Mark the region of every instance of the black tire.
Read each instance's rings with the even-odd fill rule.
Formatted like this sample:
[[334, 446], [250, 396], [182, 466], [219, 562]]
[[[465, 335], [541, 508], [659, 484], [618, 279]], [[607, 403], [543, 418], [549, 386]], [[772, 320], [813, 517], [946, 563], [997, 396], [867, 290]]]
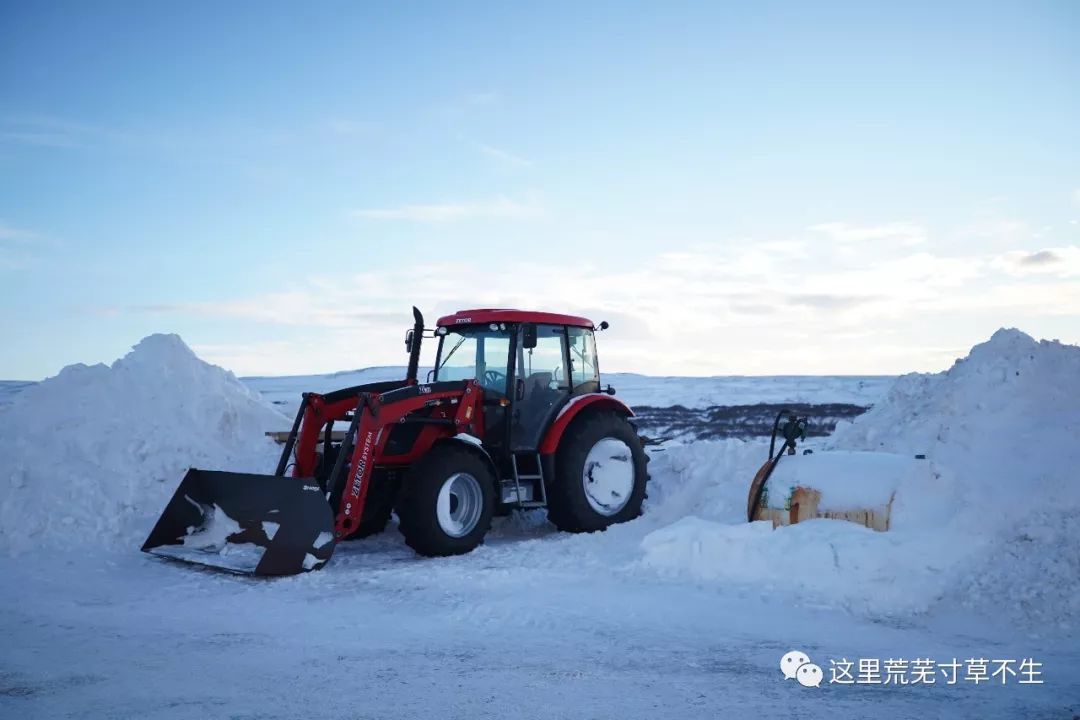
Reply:
[[[548, 518], [560, 530], [570, 532], [592, 532], [606, 529], [611, 525], [632, 520], [640, 515], [648, 481], [647, 464], [648, 460], [636, 431], [624, 416], [612, 412], [596, 411], [575, 419], [564, 433], [556, 453], [554, 481], [547, 488]], [[633, 484], [629, 499], [619, 511], [611, 515], [605, 515], [593, 508], [586, 495], [584, 480], [586, 459], [595, 444], [606, 438], [618, 439], [631, 449], [634, 474]]]
[[396, 471], [392, 472], [377, 470], [372, 475], [363, 513], [355, 530], [343, 539], [348, 540], [357, 540], [379, 534], [384, 531], [391, 517], [399, 487]]
[[[410, 469], [398, 508], [399, 528], [407, 544], [419, 554], [427, 556], [446, 556], [468, 553], [482, 543], [491, 523], [495, 502], [495, 479], [487, 461], [475, 451], [453, 443], [436, 446]], [[437, 512], [437, 502], [444, 483], [458, 473], [468, 474], [478, 482], [481, 498], [480, 515], [474, 527], [464, 535], [457, 537], [447, 533], [440, 524]]]
[[[372, 474], [363, 512], [356, 529], [342, 538], [344, 540], [354, 540], [366, 538], [383, 532], [391, 517], [397, 495], [400, 487], [399, 476], [400, 471], [396, 469], [387, 470], [377, 468]], [[327, 468], [324, 473], [316, 476], [321, 487], [325, 487], [330, 470], [340, 448], [334, 447], [324, 464]], [[339, 487], [332, 495], [329, 501], [332, 510], [337, 513], [340, 506], [341, 488]], [[350, 477], [351, 464], [347, 463], [342, 474], [346, 478]]]

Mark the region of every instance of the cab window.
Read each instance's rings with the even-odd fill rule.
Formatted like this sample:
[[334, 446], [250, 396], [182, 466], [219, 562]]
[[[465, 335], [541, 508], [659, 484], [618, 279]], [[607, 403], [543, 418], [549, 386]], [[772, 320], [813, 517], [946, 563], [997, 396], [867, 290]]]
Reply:
[[475, 380], [486, 389], [503, 395], [507, 395], [507, 369], [509, 356], [510, 336], [507, 330], [492, 330], [486, 326], [469, 326], [452, 329], [441, 338], [436, 370], [434, 377], [436, 381]]
[[564, 327], [549, 325], [536, 325], [536, 346], [532, 348], [523, 348], [524, 340], [519, 344], [517, 377], [526, 382], [526, 394], [536, 386], [552, 390], [566, 390], [570, 385], [564, 357]]
[[589, 328], [569, 327], [568, 331], [570, 352], [571, 374], [573, 382], [573, 390], [575, 394], [599, 391], [599, 376], [594, 332]]

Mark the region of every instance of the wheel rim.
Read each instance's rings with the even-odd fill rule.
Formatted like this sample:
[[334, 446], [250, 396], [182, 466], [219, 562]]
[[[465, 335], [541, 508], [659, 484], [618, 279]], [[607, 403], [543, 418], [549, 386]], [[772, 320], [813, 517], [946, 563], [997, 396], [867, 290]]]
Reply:
[[476, 527], [482, 513], [483, 505], [483, 494], [479, 481], [473, 476], [467, 473], [456, 473], [447, 478], [440, 490], [437, 501], [437, 516], [440, 527], [447, 535], [457, 538], [467, 535]]
[[586, 498], [593, 510], [604, 516], [610, 516], [616, 514], [626, 506], [633, 492], [635, 472], [631, 448], [624, 442], [615, 438], [607, 437], [597, 442], [587, 455], [582, 474], [582, 480]]

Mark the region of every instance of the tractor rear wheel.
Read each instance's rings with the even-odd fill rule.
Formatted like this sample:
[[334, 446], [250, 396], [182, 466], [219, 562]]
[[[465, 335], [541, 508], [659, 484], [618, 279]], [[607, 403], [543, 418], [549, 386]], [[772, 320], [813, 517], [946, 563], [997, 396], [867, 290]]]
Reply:
[[549, 520], [561, 530], [572, 532], [591, 532], [605, 529], [610, 525], [634, 519], [640, 515], [648, 478], [646, 456], [639, 437], [631, 424], [622, 415], [608, 412], [598, 412], [576, 419], [563, 435], [556, 453], [556, 476], [547, 491]]
[[471, 449], [451, 445], [435, 447], [410, 469], [403, 495], [398, 507], [399, 528], [407, 544], [420, 554], [427, 556], [447, 556], [467, 553], [479, 545], [490, 527], [495, 503], [495, 479], [488, 464]]

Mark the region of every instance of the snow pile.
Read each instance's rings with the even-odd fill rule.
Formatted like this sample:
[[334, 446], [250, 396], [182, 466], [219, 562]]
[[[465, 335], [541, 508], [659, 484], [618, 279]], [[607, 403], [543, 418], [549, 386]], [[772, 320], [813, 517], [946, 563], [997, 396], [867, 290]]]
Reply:
[[[933, 459], [954, 469], [956, 480], [953, 497], [942, 498], [957, 505], [949, 528], [961, 536], [986, 540], [966, 561], [949, 587], [947, 596], [967, 606], [1003, 613], [1015, 620], [1063, 625], [1080, 613], [1080, 499], [1080, 347], [1045, 341], [1037, 342], [1019, 330], [1000, 330], [942, 375], [908, 375], [898, 381], [885, 400], [853, 425], [839, 429], [834, 439], [838, 446], [906, 452], [923, 447]], [[910, 508], [900, 507], [899, 521], [916, 520]]]
[[55, 376], [24, 390], [0, 411], [0, 457], [4, 457], [6, 477], [0, 478], [0, 548], [16, 552], [38, 546], [85, 542], [134, 544], [142, 541], [189, 467], [259, 472], [272, 471], [276, 445], [264, 437], [264, 431], [289, 426], [289, 419], [280, 415], [227, 371], [199, 360], [177, 335], [152, 335], [142, 340], [128, 355], [110, 365], [71, 365]]
[[788, 509], [795, 489], [799, 487], [812, 488], [821, 494], [818, 510], [851, 510], [886, 507], [891, 503], [897, 490], [901, 485], [916, 482], [934, 471], [930, 463], [909, 455], [881, 452], [835, 450], [831, 452], [783, 457], [768, 479], [762, 500], [769, 508]]
[[[662, 526], [644, 537], [642, 566], [666, 576], [693, 578], [771, 595], [786, 594], [808, 602], [842, 606], [852, 611], [869, 614], [914, 613], [925, 609], [932, 598], [945, 592], [943, 568], [956, 561], [962, 545], [944, 540], [933, 527], [938, 507], [932, 503], [926, 515], [927, 531], [876, 532], [857, 524], [835, 520], [814, 520], [774, 530], [769, 522], [746, 522], [747, 495], [751, 479], [766, 457], [767, 443], [731, 439], [685, 445], [654, 455], [646, 519]], [[913, 493], [905, 482], [899, 485], [893, 507], [894, 516], [901, 497], [934, 491], [924, 487]], [[907, 479], [912, 482], [943, 482], [928, 474]]]
[[925, 453], [934, 472], [909, 476], [898, 482], [892, 512], [892, 530], [884, 534], [839, 521], [813, 521], [774, 531], [744, 522], [746, 487], [766, 453], [757, 447], [757, 457], [742, 463], [739, 453], [717, 442], [690, 449], [704, 468], [680, 474], [677, 460], [666, 461], [676, 475], [653, 474], [665, 493], [669, 484], [678, 489], [680, 507], [689, 509], [696, 491], [701, 501], [690, 517], [651, 533], [643, 540], [644, 564], [659, 571], [724, 582], [763, 584], [808, 598], [871, 613], [904, 613], [925, 610], [942, 599], [1028, 624], [1045, 622], [1065, 629], [1080, 610], [1080, 520], [1080, 348], [1053, 342], [1037, 342], [1017, 330], [1000, 330], [946, 372], [935, 375], [909, 375], [898, 379], [885, 398], [851, 424], [840, 426], [826, 444], [836, 450], [881, 451], [908, 456]]
[[759, 442], [748, 442], [737, 439], [723, 439], [698, 442], [684, 445], [666, 445], [664, 451], [652, 453], [649, 468], [651, 479], [648, 485], [645, 519], [660, 524], [670, 524], [688, 516], [697, 516], [727, 523], [746, 523], [747, 494], [751, 478], [765, 458], [768, 448]]

